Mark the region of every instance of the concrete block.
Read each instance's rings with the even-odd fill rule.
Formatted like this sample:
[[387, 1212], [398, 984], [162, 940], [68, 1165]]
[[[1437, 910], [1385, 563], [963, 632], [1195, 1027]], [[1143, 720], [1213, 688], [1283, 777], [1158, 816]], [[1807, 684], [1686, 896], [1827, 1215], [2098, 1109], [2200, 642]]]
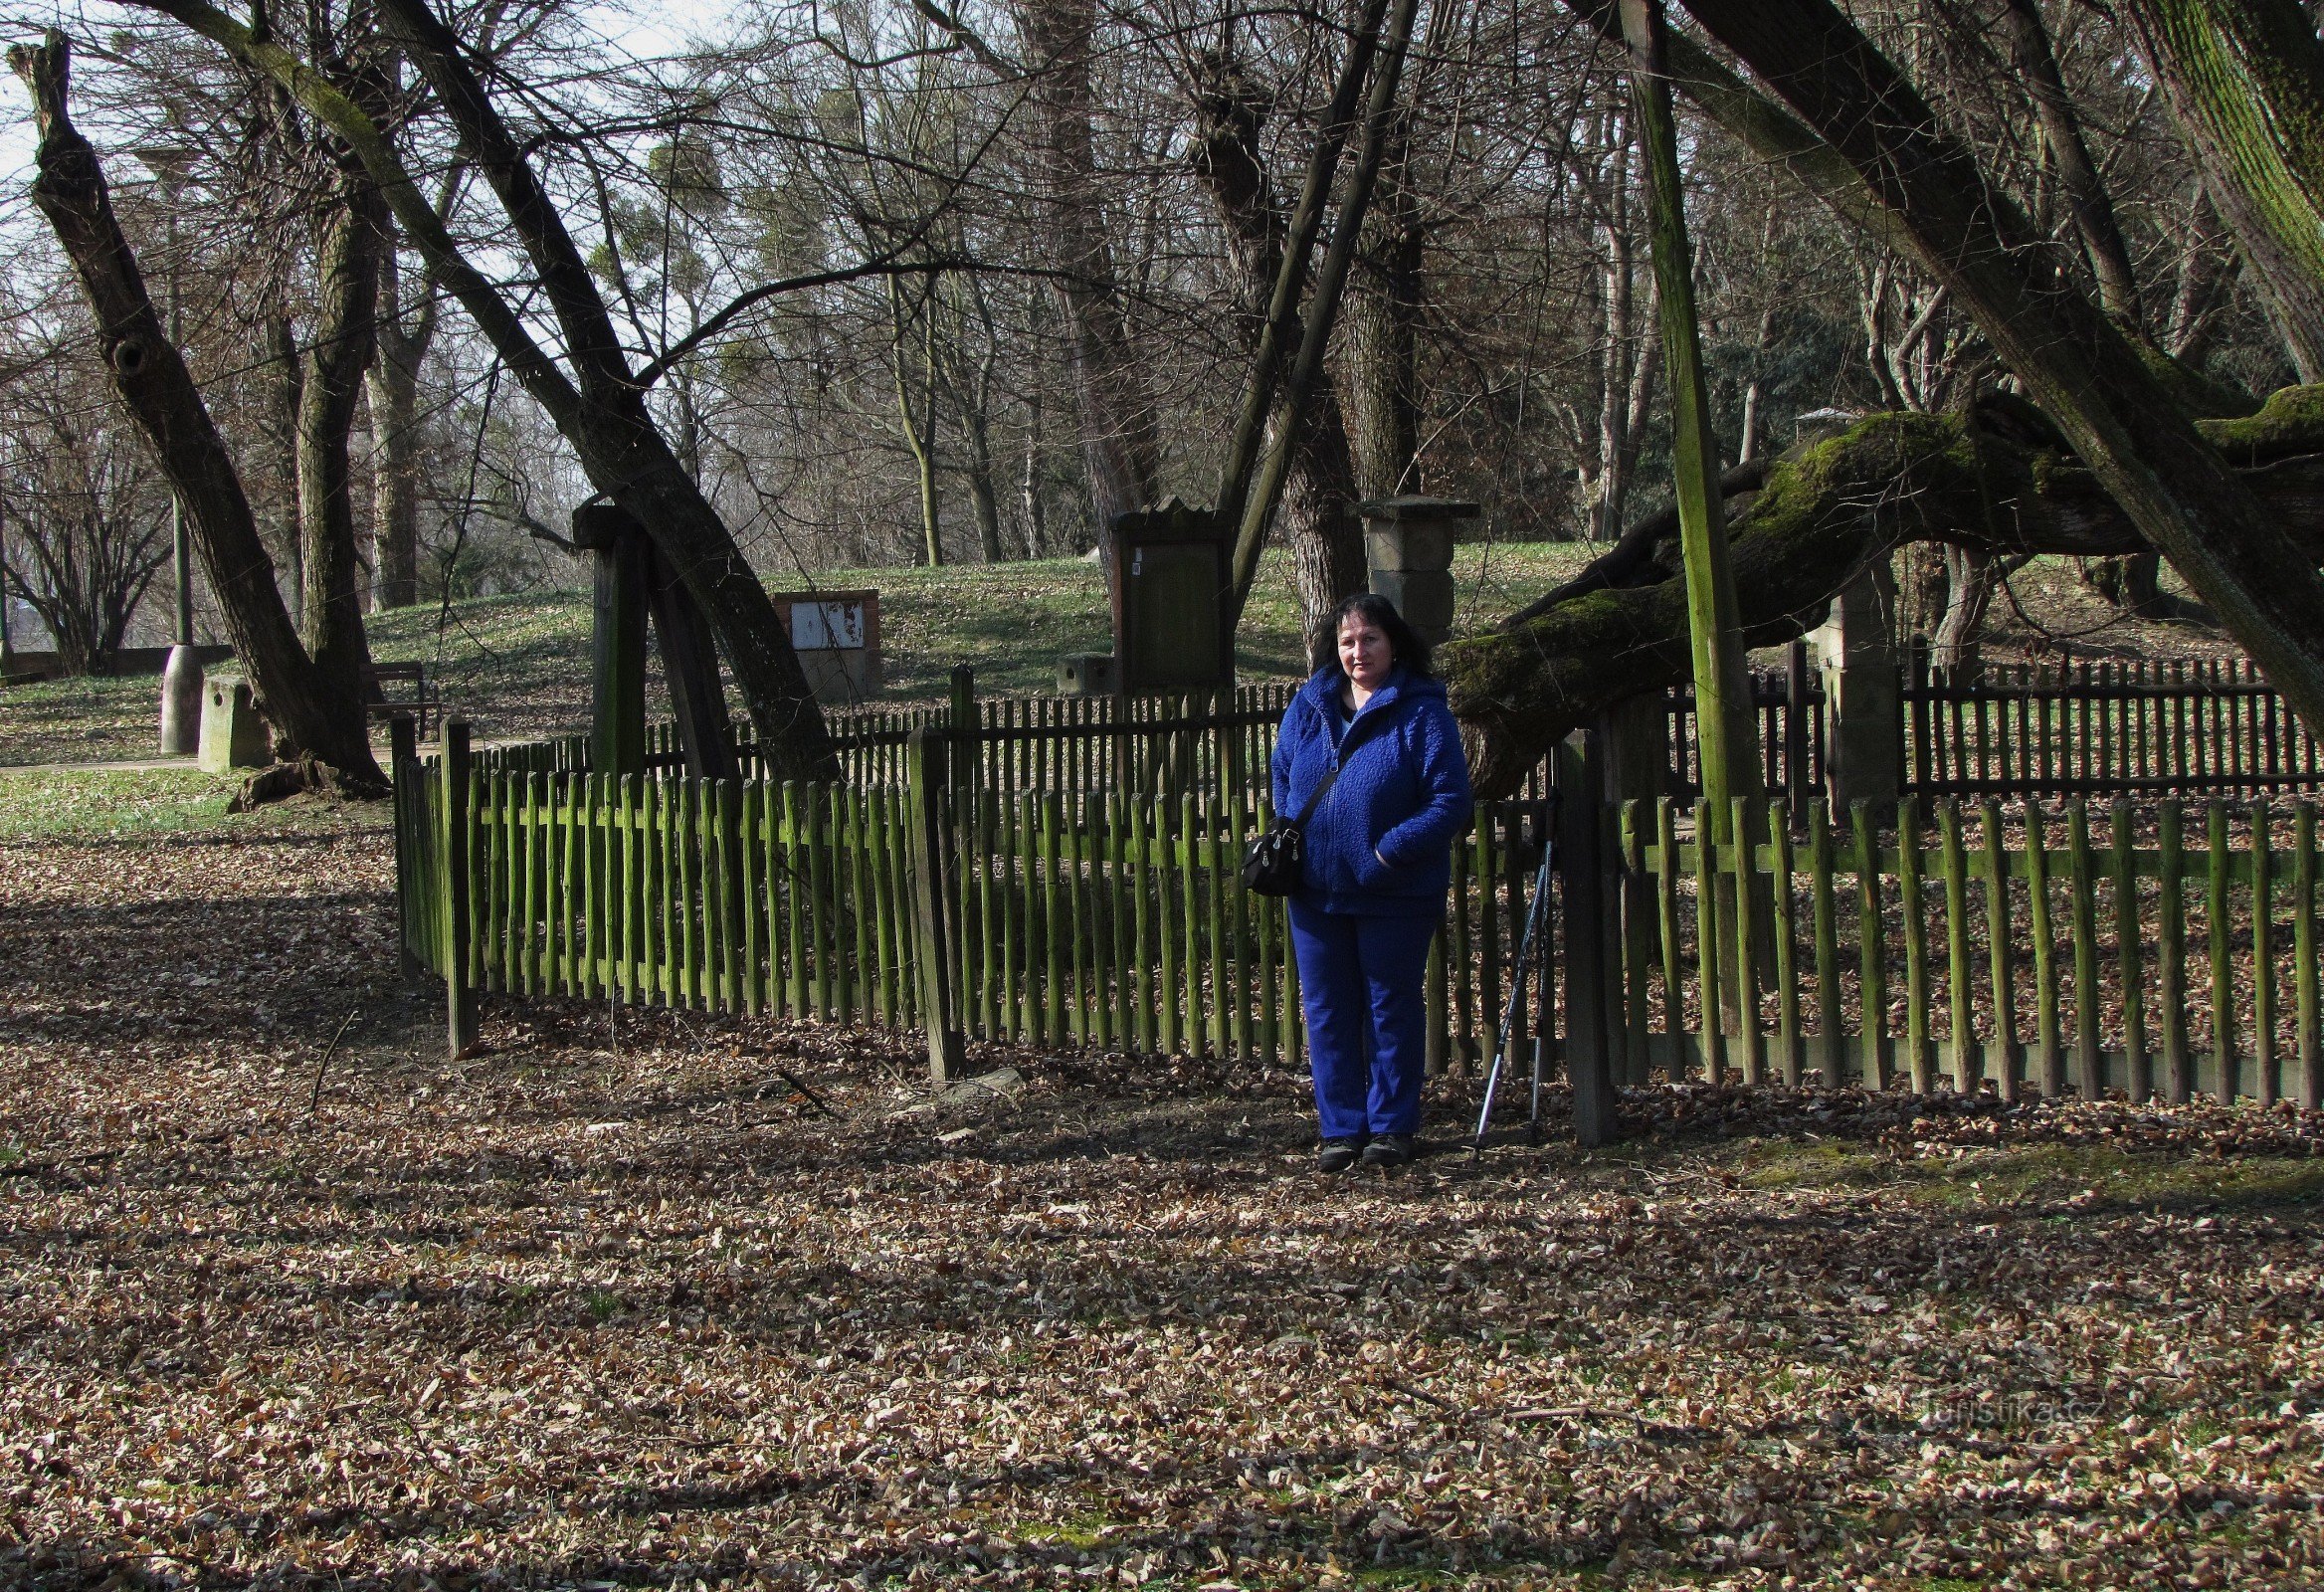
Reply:
[[1404, 619], [1417, 630], [1429, 632], [1448, 630], [1453, 619], [1455, 592], [1453, 577], [1448, 571], [1405, 571], [1374, 569], [1371, 578], [1371, 591], [1388, 599]]
[[1375, 570], [1411, 572], [1450, 570], [1453, 546], [1452, 523], [1446, 521], [1390, 523], [1373, 522], [1367, 529], [1368, 565]]
[[270, 728], [257, 710], [248, 683], [240, 677], [220, 674], [207, 681], [203, 700], [199, 745], [199, 765], [205, 772], [222, 773], [237, 768], [265, 767], [272, 761]]
[[1057, 691], [1064, 696], [1090, 696], [1112, 695], [1116, 688], [1114, 654], [1070, 654], [1060, 660], [1057, 676]]

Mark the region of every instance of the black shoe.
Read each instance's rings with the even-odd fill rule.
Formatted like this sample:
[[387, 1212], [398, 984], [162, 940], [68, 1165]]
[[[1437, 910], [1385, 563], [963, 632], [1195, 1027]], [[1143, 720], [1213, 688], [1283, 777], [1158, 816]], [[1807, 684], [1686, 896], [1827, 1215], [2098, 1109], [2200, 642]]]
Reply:
[[1319, 1171], [1325, 1174], [1338, 1174], [1348, 1170], [1357, 1162], [1359, 1151], [1358, 1142], [1351, 1138], [1336, 1138], [1322, 1141], [1319, 1149], [1317, 1164]]
[[1362, 1157], [1364, 1164], [1386, 1169], [1405, 1165], [1415, 1158], [1417, 1151], [1414, 1136], [1403, 1134], [1385, 1134], [1372, 1137], [1363, 1150]]

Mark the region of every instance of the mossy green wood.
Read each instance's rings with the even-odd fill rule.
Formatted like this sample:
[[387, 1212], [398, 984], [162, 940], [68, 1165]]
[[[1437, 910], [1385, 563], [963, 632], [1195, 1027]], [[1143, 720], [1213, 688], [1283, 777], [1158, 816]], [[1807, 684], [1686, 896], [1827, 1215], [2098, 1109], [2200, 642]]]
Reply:
[[547, 834], [544, 813], [544, 775], [530, 770], [521, 776], [522, 895], [520, 972], [522, 991], [528, 998], [543, 992], [543, 941], [546, 906], [545, 888]]
[[2110, 872], [2115, 905], [2114, 927], [2127, 1094], [2132, 1101], [2143, 1103], [2153, 1095], [2153, 1066], [2147, 1037], [2144, 1006], [2143, 936], [2139, 911], [2139, 886], [2132, 813], [2128, 803], [2117, 801], [2110, 808], [2111, 857]]
[[1155, 845], [1156, 917], [1154, 929], [1158, 954], [1160, 1047], [1165, 1055], [1182, 1055], [1185, 1031], [1183, 912], [1180, 902], [1187, 876], [1179, 849], [1184, 836], [1178, 825], [1181, 805], [1174, 776], [1168, 792], [1155, 800], [1153, 826]]
[[1182, 926], [1185, 1029], [1185, 1050], [1190, 1056], [1201, 1055], [1204, 1046], [1203, 975], [1208, 959], [1203, 946], [1200, 896], [1203, 875], [1199, 844], [1200, 810], [1197, 797], [1191, 792], [1182, 793], [1178, 802], [1178, 855], [1181, 863], [1180, 892]]
[[1104, 985], [1106, 961], [1097, 948], [1097, 917], [1089, 882], [1092, 868], [1090, 827], [1098, 798], [1086, 791], [1066, 797], [1066, 816], [1072, 824], [1065, 836], [1071, 843], [1071, 861], [1065, 870], [1073, 900], [1073, 1038], [1088, 1046], [1103, 1048], [1106, 1043], [1106, 1018], [1100, 993]]
[[1924, 862], [1918, 801], [1909, 797], [1899, 803], [1897, 814], [1898, 854], [1898, 885], [1903, 938], [1906, 992], [1905, 1065], [1915, 1093], [1926, 1094], [1932, 1089], [1935, 1071], [1928, 1019], [1930, 1008], [1926, 938], [1928, 923], [1923, 891]]
[[972, 972], [966, 987], [973, 992], [974, 1030], [990, 1040], [1002, 1037], [998, 1009], [1000, 975], [996, 963], [999, 949], [995, 922], [994, 846], [997, 836], [997, 796], [988, 788], [980, 785], [960, 787], [959, 799], [964, 815], [961, 861], [965, 889]]
[[1691, 1071], [1684, 1041], [1679, 896], [1679, 851], [1676, 839], [1675, 805], [1667, 796], [1655, 801], [1655, 843], [1659, 860], [1656, 875], [1658, 943], [1661, 981], [1663, 1030], [1671, 1047], [1667, 1075], [1673, 1083], [1686, 1079]]
[[[1518, 1066], [1523, 1058], [1533, 1004], [1523, 997], [1525, 982], [1532, 970], [1522, 963], [1523, 925], [1530, 912], [1527, 891], [1533, 875], [1525, 866], [1521, 847], [1522, 823], [1517, 806], [1504, 806], [1504, 834], [1509, 838], [1500, 855], [1505, 887], [1505, 911], [1501, 927], [1509, 972], [1508, 981], [1515, 1000], [1514, 1017], [1501, 1041], [1511, 1068]], [[1545, 953], [1537, 959], [1544, 968], [1549, 964]], [[1546, 953], [1546, 944], [1536, 947]]]
[[[780, 875], [784, 887], [785, 958], [785, 995], [788, 1014], [795, 1018], [809, 1015], [809, 992], [807, 954], [807, 880], [802, 849], [801, 787], [796, 780], [785, 780], [781, 787], [781, 835], [782, 845]], [[931, 945], [942, 943], [940, 935]]]
[[1824, 1088], [1837, 1091], [1845, 1083], [1834, 835], [1830, 808], [1823, 800], [1811, 799], [1809, 837], [1820, 1080]]
[[2229, 822], [2226, 803], [2215, 798], [2205, 803], [2208, 853], [2206, 901], [2209, 950], [2209, 990], [2216, 1096], [2222, 1103], [2232, 1104], [2236, 1094], [2239, 1050], [2231, 952]]
[[1869, 800], [1851, 802], [1850, 820], [1854, 868], [1857, 880], [1860, 1022], [1863, 1050], [1863, 1075], [1871, 1090], [1886, 1090], [1893, 1075], [1893, 1039], [1888, 1026], [1886, 937], [1882, 909], [1881, 855]]
[[1994, 1043], [2000, 1067], [1998, 1086], [2002, 1099], [2015, 1104], [2024, 1094], [2024, 1059], [2017, 1018], [2014, 914], [2010, 887], [2011, 868], [2000, 804], [1988, 799], [1980, 809], [1986, 902], [1986, 931], [1994, 1014]]
[[851, 787], [846, 794], [848, 848], [846, 856], [847, 898], [853, 929], [853, 1008], [866, 1023], [879, 1017], [881, 988], [876, 940], [879, 907], [874, 895], [872, 810], [876, 797], [870, 791]]
[[1758, 962], [1759, 936], [1752, 927], [1760, 922], [1760, 880], [1756, 862], [1756, 824], [1751, 817], [1757, 805], [1747, 796], [1733, 800], [1726, 828], [1733, 841], [1724, 849], [1726, 866], [1733, 874], [1737, 931], [1732, 936], [1737, 1035], [1741, 1044], [1741, 1069], [1746, 1086], [1759, 1087], [1765, 1079], [1765, 1046], [1757, 991], [1762, 987]]
[[2251, 803], [2249, 865], [2251, 894], [2252, 972], [2253, 988], [2251, 1028], [2257, 1080], [2253, 1093], [2263, 1106], [2273, 1106], [2280, 1096], [2281, 1083], [2276, 1031], [2277, 1002], [2273, 900], [2272, 810], [2263, 796]]
[[1767, 827], [1772, 862], [1771, 883], [1775, 930], [1775, 978], [1778, 996], [1778, 1055], [1780, 1075], [1786, 1087], [1797, 1089], [1802, 1084], [1805, 1064], [1801, 1018], [1800, 979], [1793, 845], [1789, 800], [1779, 798], [1769, 802]]
[[1060, 796], [1054, 791], [1045, 791], [1039, 798], [1040, 805], [1043, 938], [1045, 967], [1042, 1037], [1045, 1044], [1065, 1045], [1070, 1029], [1065, 986], [1065, 943], [1070, 931], [1065, 921], [1062, 883], [1062, 821]]
[[1021, 1039], [1039, 1040], [1042, 1029], [1037, 910], [1038, 827], [1035, 797], [1021, 792], [1010, 798], [1010, 833], [1008, 890], [1014, 1032]]
[[2194, 1072], [2189, 1034], [2183, 880], [2184, 875], [2183, 806], [2178, 800], [2166, 800], [2158, 811], [2158, 856], [2159, 899], [2156, 942], [2159, 1014], [2167, 1099], [2174, 1104], [2186, 1104], [2194, 1092]]
[[[1629, 1036], [1627, 1050], [1629, 1072], [1624, 1082], [1634, 1087], [1649, 1083], [1651, 1057], [1649, 1050], [1649, 990], [1654, 948], [1652, 889], [1645, 865], [1648, 805], [1636, 798], [1623, 802], [1620, 811], [1620, 852], [1623, 892], [1623, 1022]], [[1468, 961], [1464, 931], [1456, 964], [1462, 971], [1465, 992]], [[1466, 901], [1464, 892], [1454, 897], [1464, 930]]]
[[1231, 991], [1234, 976], [1229, 961], [1226, 858], [1221, 840], [1225, 821], [1224, 802], [1216, 795], [1206, 798], [1203, 821], [1208, 940], [1207, 960], [1211, 987], [1210, 1041], [1212, 1056], [1222, 1059], [1232, 1056], [1235, 1033]]
[[2317, 838], [2316, 803], [2302, 798], [2294, 809], [2294, 851], [2291, 898], [2296, 1036], [2300, 1105], [2311, 1111], [2324, 1103], [2324, 1013], [2320, 1013], [2319, 971], [2316, 926], [2317, 896]]
[[679, 823], [680, 864], [682, 873], [678, 910], [685, 950], [684, 965], [688, 1008], [708, 1009], [712, 997], [709, 976], [713, 955], [714, 926], [710, 909], [709, 852], [703, 805], [709, 782], [699, 778], [678, 780], [674, 786]]
[[[1166, 1033], [1177, 1026], [1162, 1015], [1171, 998], [1167, 969], [1165, 911], [1156, 892], [1161, 876], [1155, 865], [1161, 834], [1153, 795], [1141, 794], [1132, 800], [1135, 863], [1131, 880], [1135, 894], [1134, 958], [1138, 981], [1140, 1046], [1150, 1054], [1169, 1054]], [[1271, 1032], [1266, 1053], [1273, 1055]]]
[[[1678, 516], [1696, 700], [1696, 728], [1702, 787], [1717, 843], [1731, 844], [1735, 799], [1763, 795], [1755, 746], [1754, 719], [1719, 481], [1721, 470], [1704, 377], [1667, 56], [1666, 25], [1659, 0], [1620, 0], [1621, 20], [1631, 50], [1633, 99], [1649, 207], [1649, 240], [1672, 417], [1672, 482]], [[1738, 1010], [1754, 998], [1754, 990], [1737, 990]]]
[[2096, 1100], [2104, 1097], [2104, 1070], [2100, 1039], [2099, 959], [2094, 912], [2095, 873], [2085, 803], [2077, 800], [2068, 807], [2069, 908], [2075, 983], [2075, 1058], [2077, 1086], [2084, 1099]]
[[1725, 941], [1721, 914], [1716, 907], [1721, 857], [1710, 820], [1707, 799], [1697, 799], [1692, 808], [1695, 853], [1696, 912], [1696, 966], [1701, 1044], [1706, 1081], [1716, 1087], [1725, 1085], [1728, 1056], [1726, 1026], [1719, 997], [1724, 980]]
[[1960, 804], [1948, 801], [1937, 810], [1941, 867], [1947, 906], [1946, 927], [1947, 983], [1953, 1083], [1962, 1094], [1976, 1093], [1981, 1082], [1982, 1058], [1975, 1033], [1973, 1004], [1974, 978], [1971, 945], [1969, 875]]
[[878, 1012], [881, 1022], [892, 1028], [913, 1021], [912, 985], [905, 977], [898, 929], [911, 919], [901, 881], [900, 844], [906, 826], [899, 792], [892, 790], [873, 791], [870, 805], [872, 846], [869, 856], [873, 896], [879, 907], [872, 925], [878, 977]]
[[1482, 978], [1481, 993], [1484, 1044], [1488, 1054], [1509, 1058], [1508, 1039], [1501, 1029], [1505, 1006], [1502, 990], [1502, 979], [1499, 893], [1502, 888], [1499, 863], [1498, 826], [1504, 805], [1494, 803], [1483, 810], [1476, 828], [1475, 851], [1478, 931]]
[[762, 820], [761, 782], [754, 777], [737, 784], [735, 795], [734, 838], [741, 932], [741, 988], [743, 1008], [753, 1018], [765, 1014], [767, 989], [764, 967], [766, 928], [770, 920], [765, 907], [764, 849], [760, 831]]
[[628, 969], [623, 997], [630, 1004], [651, 1004], [655, 994], [655, 973], [651, 959], [656, 923], [652, 887], [656, 865], [646, 824], [653, 781], [647, 775], [622, 776], [623, 800], [622, 814], [625, 876], [621, 882], [624, 895], [623, 929]]

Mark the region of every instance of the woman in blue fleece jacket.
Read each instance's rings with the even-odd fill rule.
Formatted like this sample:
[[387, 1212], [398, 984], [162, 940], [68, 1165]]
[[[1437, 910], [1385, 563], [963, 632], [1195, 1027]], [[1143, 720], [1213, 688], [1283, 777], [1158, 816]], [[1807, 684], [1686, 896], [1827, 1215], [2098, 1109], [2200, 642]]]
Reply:
[[1273, 811], [1283, 821], [1295, 820], [1332, 768], [1340, 772], [1305, 825], [1301, 884], [1289, 900], [1290, 927], [1301, 987], [1320, 1132], [1319, 1167], [1342, 1172], [1357, 1161], [1392, 1167], [1413, 1157], [1424, 1072], [1426, 959], [1449, 893], [1451, 844], [1471, 811], [1466, 758], [1441, 683], [1429, 674], [1429, 650], [1384, 598], [1368, 593], [1347, 600], [1335, 614], [1336, 654], [1296, 695], [1282, 719], [1272, 759]]

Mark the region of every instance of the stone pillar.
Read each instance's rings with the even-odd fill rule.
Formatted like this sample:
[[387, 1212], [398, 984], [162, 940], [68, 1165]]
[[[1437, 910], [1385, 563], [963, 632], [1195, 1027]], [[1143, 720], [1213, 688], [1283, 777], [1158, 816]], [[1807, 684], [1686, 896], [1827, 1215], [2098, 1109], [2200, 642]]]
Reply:
[[1371, 592], [1387, 598], [1411, 627], [1433, 647], [1450, 640], [1454, 604], [1454, 588], [1450, 568], [1456, 522], [1477, 518], [1477, 503], [1419, 497], [1402, 497], [1361, 502], [1355, 511], [1365, 520]]
[[204, 672], [194, 646], [181, 641], [170, 649], [162, 680], [159, 733], [159, 751], [166, 756], [196, 755], [199, 751], [204, 698]]
[[199, 765], [205, 772], [222, 773], [238, 768], [267, 766], [271, 759], [270, 733], [257, 709], [248, 683], [239, 677], [221, 675], [209, 679], [200, 717]]
[[1874, 561], [1835, 597], [1826, 623], [1809, 637], [1818, 647], [1826, 696], [1827, 793], [1837, 812], [1859, 800], [1873, 802], [1875, 811], [1893, 811], [1902, 783], [1902, 704], [1896, 637], [1897, 592], [1887, 560]]

